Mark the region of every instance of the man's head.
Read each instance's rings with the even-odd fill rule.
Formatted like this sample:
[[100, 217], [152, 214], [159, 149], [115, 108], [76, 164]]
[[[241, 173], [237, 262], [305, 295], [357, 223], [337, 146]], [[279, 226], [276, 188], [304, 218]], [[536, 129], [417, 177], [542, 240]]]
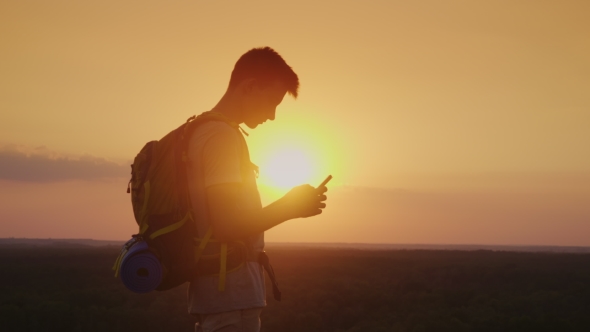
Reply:
[[242, 55], [236, 63], [231, 75], [228, 91], [239, 103], [241, 121], [249, 127], [254, 128], [267, 120], [274, 120], [276, 108], [282, 101], [286, 92], [296, 98], [298, 94], [299, 82], [297, 75], [278, 53], [269, 47], [255, 48]]

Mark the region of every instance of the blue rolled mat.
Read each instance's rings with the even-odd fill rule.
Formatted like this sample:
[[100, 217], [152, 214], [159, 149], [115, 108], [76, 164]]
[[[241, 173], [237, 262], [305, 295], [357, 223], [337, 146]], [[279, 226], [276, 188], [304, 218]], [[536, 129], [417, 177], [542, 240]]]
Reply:
[[158, 259], [153, 253], [149, 252], [147, 244], [143, 241], [139, 241], [132, 246], [125, 254], [121, 262], [120, 273], [123, 284], [130, 290], [137, 293], [146, 293], [155, 290], [161, 282], [163, 274], [162, 267]]

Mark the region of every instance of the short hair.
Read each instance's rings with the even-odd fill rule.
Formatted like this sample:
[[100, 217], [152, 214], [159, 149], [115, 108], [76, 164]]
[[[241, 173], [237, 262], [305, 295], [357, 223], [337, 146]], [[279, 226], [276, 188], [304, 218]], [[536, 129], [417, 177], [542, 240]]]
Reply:
[[257, 80], [261, 85], [268, 85], [277, 80], [283, 83], [287, 89], [288, 93], [296, 99], [298, 95], [299, 81], [297, 75], [285, 61], [276, 51], [269, 47], [263, 47], [259, 48], [253, 48], [241, 56], [236, 63], [230, 77], [229, 90], [235, 87], [241, 82], [246, 79], [253, 78]]

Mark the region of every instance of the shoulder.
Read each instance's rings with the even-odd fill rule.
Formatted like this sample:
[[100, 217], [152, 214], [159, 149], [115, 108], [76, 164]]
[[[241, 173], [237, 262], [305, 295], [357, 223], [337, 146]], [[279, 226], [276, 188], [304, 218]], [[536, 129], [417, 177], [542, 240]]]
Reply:
[[239, 134], [233, 127], [226, 123], [222, 121], [208, 121], [208, 122], [198, 125], [194, 130], [190, 137], [191, 143], [195, 143], [200, 142], [204, 145], [209, 139], [222, 140], [229, 143], [234, 142], [237, 144], [239, 143]]
[[204, 133], [208, 133], [220, 135], [224, 135], [237, 136], [237, 131], [231, 126], [227, 123], [222, 121], [209, 121], [204, 123], [197, 126], [194, 132]]

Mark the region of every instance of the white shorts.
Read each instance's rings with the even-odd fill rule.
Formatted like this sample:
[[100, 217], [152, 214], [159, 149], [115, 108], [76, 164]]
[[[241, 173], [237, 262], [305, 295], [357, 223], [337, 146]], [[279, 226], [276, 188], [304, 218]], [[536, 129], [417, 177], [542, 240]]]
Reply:
[[261, 327], [260, 316], [263, 308], [255, 308], [211, 314], [202, 314], [198, 315], [199, 321], [195, 326], [195, 332], [259, 332]]

